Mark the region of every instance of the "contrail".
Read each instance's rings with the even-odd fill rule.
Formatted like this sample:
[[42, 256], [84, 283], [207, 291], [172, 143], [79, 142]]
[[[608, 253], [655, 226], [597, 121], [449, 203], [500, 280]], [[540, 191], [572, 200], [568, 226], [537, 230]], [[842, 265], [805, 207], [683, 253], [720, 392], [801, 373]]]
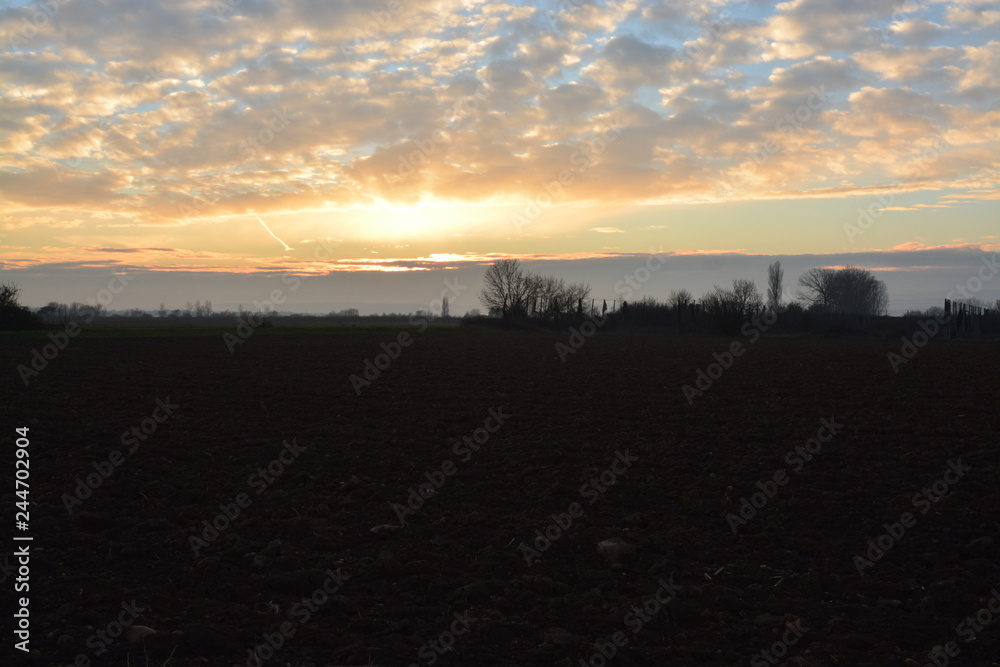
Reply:
[[260, 216], [254, 213], [255, 216], [268, 233], [276, 240], [284, 246], [285, 252], [294, 249], [289, 246], [283, 241], [273, 233], [273, 232], [260, 217]]

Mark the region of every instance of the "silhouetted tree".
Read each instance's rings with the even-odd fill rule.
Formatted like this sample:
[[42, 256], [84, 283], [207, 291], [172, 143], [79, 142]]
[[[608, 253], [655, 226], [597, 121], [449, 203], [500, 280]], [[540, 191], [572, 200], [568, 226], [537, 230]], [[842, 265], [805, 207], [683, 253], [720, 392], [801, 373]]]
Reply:
[[733, 281], [733, 289], [727, 290], [716, 286], [713, 291], [705, 295], [702, 300], [705, 312], [724, 333], [734, 333], [738, 331], [744, 322], [760, 311], [762, 304], [761, 296], [754, 282], [749, 280], [739, 279]]
[[943, 319], [945, 314], [944, 309], [940, 306], [931, 306], [921, 313], [921, 315], [929, 317], [934, 317]]
[[572, 309], [574, 304], [578, 304], [590, 297], [591, 289], [587, 283], [579, 283], [571, 283], [563, 287], [562, 294], [568, 305], [568, 309]]
[[43, 323], [31, 310], [19, 302], [19, 296], [21, 289], [13, 283], [5, 283], [0, 286], [0, 330], [23, 330], [43, 328]]
[[480, 293], [480, 301], [487, 309], [499, 311], [503, 317], [507, 317], [514, 313], [524, 313], [530, 285], [517, 259], [502, 259], [494, 262], [487, 270], [484, 276], [484, 286]]
[[817, 306], [825, 309], [831, 308], [834, 300], [835, 290], [834, 284], [836, 271], [828, 268], [812, 268], [799, 277], [799, 286], [803, 288], [797, 295], [810, 306]]
[[0, 286], [0, 308], [9, 308], [21, 306], [18, 301], [18, 296], [21, 290], [13, 283], [5, 283]]
[[480, 302], [492, 313], [497, 313], [506, 318], [514, 314], [523, 316], [534, 315], [551, 315], [557, 317], [564, 313], [569, 313], [590, 295], [590, 286], [585, 283], [564, 283], [563, 279], [535, 274], [524, 270], [517, 259], [496, 260], [488, 269], [484, 277], [484, 286], [480, 294]]
[[799, 284], [804, 289], [798, 294], [814, 308], [830, 312], [863, 316], [881, 315], [885, 313], [888, 307], [888, 294], [884, 283], [880, 281], [869, 271], [855, 267], [847, 267], [839, 270], [824, 268], [815, 268], [808, 271], [800, 277]]
[[692, 294], [687, 289], [683, 289], [679, 290], [672, 290], [667, 301], [668, 305], [676, 310], [680, 310], [686, 307], [694, 301]]
[[784, 273], [781, 267], [780, 261], [771, 264], [768, 268], [768, 282], [767, 299], [768, 305], [773, 311], [777, 311], [780, 307], [783, 290], [783, 277]]

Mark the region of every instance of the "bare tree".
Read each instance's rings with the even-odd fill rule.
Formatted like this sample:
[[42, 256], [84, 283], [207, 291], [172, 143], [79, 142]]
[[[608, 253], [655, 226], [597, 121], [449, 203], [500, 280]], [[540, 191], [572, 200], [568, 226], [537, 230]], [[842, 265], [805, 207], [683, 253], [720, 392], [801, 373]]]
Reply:
[[775, 312], [780, 308], [783, 291], [783, 277], [784, 273], [779, 260], [768, 266], [768, 278], [767, 301], [769, 307]]
[[211, 301], [207, 300], [203, 303], [199, 300], [194, 303], [193, 308], [190, 302], [188, 302], [188, 309], [194, 317], [209, 317], [212, 313], [212, 308]]
[[514, 313], [524, 313], [529, 290], [532, 286], [526, 276], [517, 259], [502, 259], [494, 262], [487, 270], [484, 276], [484, 286], [480, 293], [480, 301], [487, 309], [498, 311], [503, 317], [507, 317]]
[[759, 311], [762, 305], [761, 297], [754, 282], [750, 280], [740, 279], [733, 281], [733, 286], [730, 291], [717, 286], [702, 299], [705, 311], [723, 331], [728, 333], [739, 330], [743, 322], [748, 320]]
[[22, 289], [13, 283], [5, 283], [0, 286], [0, 308], [11, 308], [18, 307], [19, 305], [18, 297]]
[[582, 302], [590, 296], [591, 288], [587, 283], [567, 283], [553, 276], [535, 274], [523, 269], [516, 259], [496, 260], [488, 269], [484, 277], [484, 286], [480, 294], [480, 301], [491, 312], [506, 317], [512, 314], [528, 316], [557, 316], [578, 309]]
[[667, 302], [670, 307], [676, 310], [686, 307], [694, 301], [692, 294], [687, 289], [683, 289], [679, 290], [672, 290], [668, 298]]
[[797, 296], [809, 305], [824, 308], [832, 307], [835, 291], [835, 280], [836, 270], [827, 268], [814, 268], [801, 275], [797, 284], [804, 289], [798, 291]]
[[450, 309], [449, 304], [448, 297], [444, 296], [446, 297], [442, 297], [441, 317], [446, 318], [450, 317]]
[[524, 299], [524, 312], [529, 315], [541, 313], [545, 311], [549, 304], [549, 297], [554, 293], [553, 288], [547, 283], [555, 279], [547, 278], [523, 271], [522, 276]]
[[742, 320], [748, 319], [754, 314], [758, 312], [762, 306], [762, 300], [759, 292], [754, 282], [750, 280], [742, 279], [733, 280], [733, 286], [732, 293], [734, 306], [739, 313]]
[[591, 289], [589, 285], [581, 282], [582, 283], [571, 283], [566, 285], [562, 293], [564, 298], [567, 303], [567, 310], [571, 311], [577, 308], [579, 304], [589, 298], [591, 293]]

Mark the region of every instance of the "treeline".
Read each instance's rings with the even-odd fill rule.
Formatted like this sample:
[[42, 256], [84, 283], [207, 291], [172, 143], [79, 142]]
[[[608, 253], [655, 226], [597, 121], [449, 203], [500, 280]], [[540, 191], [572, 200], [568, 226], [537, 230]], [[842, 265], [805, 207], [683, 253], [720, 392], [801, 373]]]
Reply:
[[[373, 321], [406, 319], [414, 313], [386, 313], [362, 316], [357, 308], [342, 309], [323, 314], [284, 312], [280, 313], [262, 307], [245, 308], [241, 305], [235, 310], [226, 309], [215, 311], [210, 301], [187, 302], [187, 308], [167, 309], [162, 303], [158, 309], [151, 311], [139, 308], [110, 312], [100, 305], [89, 305], [75, 302], [70, 304], [51, 302], [34, 313], [43, 323], [56, 324], [65, 324], [71, 322], [90, 322], [98, 318], [110, 321], [125, 319], [189, 320], [223, 320], [244, 319], [248, 316], [268, 318], [282, 318], [289, 317], [324, 320], [350, 320]], [[426, 317], [435, 317], [425, 311], [418, 311], [417, 314]]]
[[753, 280], [735, 279], [730, 287], [716, 286], [697, 300], [686, 290], [674, 290], [664, 302], [648, 296], [632, 303], [626, 299], [613, 299], [610, 313], [605, 299], [591, 300], [589, 286], [583, 283], [570, 283], [548, 276], [538, 275], [524, 269], [516, 258], [495, 261], [486, 271], [480, 300], [492, 317], [511, 323], [526, 322], [561, 324], [565, 316], [610, 318], [611, 326], [630, 326], [668, 328], [679, 333], [735, 333], [756, 317], [782, 315], [783, 320], [805, 328], [821, 321], [862, 321], [887, 314], [888, 300], [885, 285], [870, 272], [856, 267], [840, 269], [816, 268], [805, 273], [799, 280], [798, 302], [785, 304], [782, 299], [784, 274], [779, 261], [768, 267], [766, 294], [762, 294]]
[[[39, 330], [70, 324], [89, 324], [99, 319], [106, 322], [146, 320], [162, 322], [205, 322], [260, 321], [262, 326], [273, 326], [275, 319], [287, 324], [369, 323], [430, 322], [457, 324], [461, 318], [449, 316], [446, 301], [441, 313], [433, 313], [425, 309], [419, 309], [414, 312], [384, 312], [380, 314], [361, 315], [357, 308], [346, 308], [320, 314], [273, 311], [270, 306], [256, 303], [249, 309], [240, 304], [237, 310], [214, 310], [211, 301], [189, 301], [185, 308], [168, 309], [163, 303], [153, 311], [137, 308], [110, 312], [100, 303], [87, 304], [78, 302], [64, 303], [53, 301], [35, 311], [19, 303], [20, 288], [13, 284], [0, 285], [0, 331]], [[480, 313], [477, 308], [465, 313], [466, 318], [478, 317]]]

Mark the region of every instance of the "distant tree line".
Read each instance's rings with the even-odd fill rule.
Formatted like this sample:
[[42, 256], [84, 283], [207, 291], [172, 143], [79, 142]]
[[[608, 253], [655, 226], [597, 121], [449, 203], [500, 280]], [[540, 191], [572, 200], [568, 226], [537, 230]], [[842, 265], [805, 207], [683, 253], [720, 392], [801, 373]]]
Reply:
[[[753, 280], [736, 279], [729, 288], [715, 286], [697, 301], [688, 290], [673, 290], [664, 302], [648, 296], [635, 301], [612, 303], [611, 326], [667, 328], [678, 333], [736, 333], [747, 322], [767, 311], [781, 313], [783, 321], [807, 328], [817, 323], [860, 322], [887, 314], [888, 302], [886, 286], [869, 271], [855, 267], [810, 269], [799, 278], [798, 302], [783, 304], [784, 274], [779, 261], [768, 267], [766, 297], [762, 296]], [[188, 301], [184, 309], [167, 309], [163, 303], [152, 312], [138, 308], [110, 313], [100, 304], [50, 302], [35, 312], [19, 303], [20, 288], [11, 283], [0, 285], [0, 330], [42, 329], [55, 324], [88, 323], [96, 319], [229, 320], [253, 316], [299, 322], [349, 321], [368, 322], [401, 322], [417, 317], [424, 321], [457, 322], [445, 301], [440, 315], [423, 310], [412, 313], [385, 313], [361, 316], [357, 308], [336, 310], [324, 315], [250, 311], [241, 306], [236, 310], [214, 310], [211, 301]], [[491, 318], [559, 326], [578, 318], [604, 316], [608, 301], [596, 305], [587, 283], [568, 283], [561, 279], [528, 271], [515, 259], [497, 260], [487, 268], [479, 298]], [[924, 311], [907, 311], [906, 316], [940, 316], [944, 310], [936, 305]], [[1000, 298], [992, 305], [971, 297], [966, 304], [1000, 312]], [[478, 308], [466, 311], [463, 321], [484, 321]]]
[[[779, 261], [768, 266], [766, 300], [752, 280], [736, 278], [730, 287], [716, 286], [696, 301], [688, 290], [674, 290], [664, 303], [648, 296], [633, 302], [622, 300], [611, 316], [615, 324], [629, 324], [652, 327], [667, 326], [681, 333], [707, 332], [736, 333], [747, 322], [767, 312], [789, 312], [789, 318], [801, 320], [828, 317], [847, 317], [856, 320], [886, 315], [888, 300], [886, 286], [870, 272], [856, 267], [810, 269], [799, 280], [801, 303], [783, 304], [784, 272]], [[565, 283], [550, 276], [537, 275], [524, 269], [516, 258], [493, 261], [485, 274], [480, 300], [492, 316], [507, 320], [560, 321], [550, 315], [570, 314], [580, 317], [603, 315], [606, 309], [606, 300], [599, 311], [586, 302], [590, 297], [590, 287], [582, 283]]]
[[[241, 304], [237, 310], [214, 310], [211, 301], [188, 301], [185, 308], [168, 309], [162, 302], [154, 311], [137, 308], [110, 312], [101, 304], [63, 303], [53, 301], [35, 311], [18, 303], [20, 288], [13, 284], [0, 285], [0, 331], [43, 329], [71, 323], [88, 324], [99, 318], [110, 322], [128, 320], [203, 321], [225, 321], [253, 319], [263, 321], [265, 326], [273, 326], [273, 320], [279, 318], [288, 323], [316, 323], [353, 321], [378, 323], [419, 321], [424, 322], [458, 322], [460, 318], [451, 316], [446, 300], [439, 315], [420, 308], [414, 312], [384, 312], [380, 314], [361, 315], [358, 308], [346, 308], [323, 314], [277, 313], [270, 310], [268, 306], [261, 307], [257, 304], [248, 310]], [[465, 317], [479, 317], [479, 309], [472, 309], [466, 313]]]

